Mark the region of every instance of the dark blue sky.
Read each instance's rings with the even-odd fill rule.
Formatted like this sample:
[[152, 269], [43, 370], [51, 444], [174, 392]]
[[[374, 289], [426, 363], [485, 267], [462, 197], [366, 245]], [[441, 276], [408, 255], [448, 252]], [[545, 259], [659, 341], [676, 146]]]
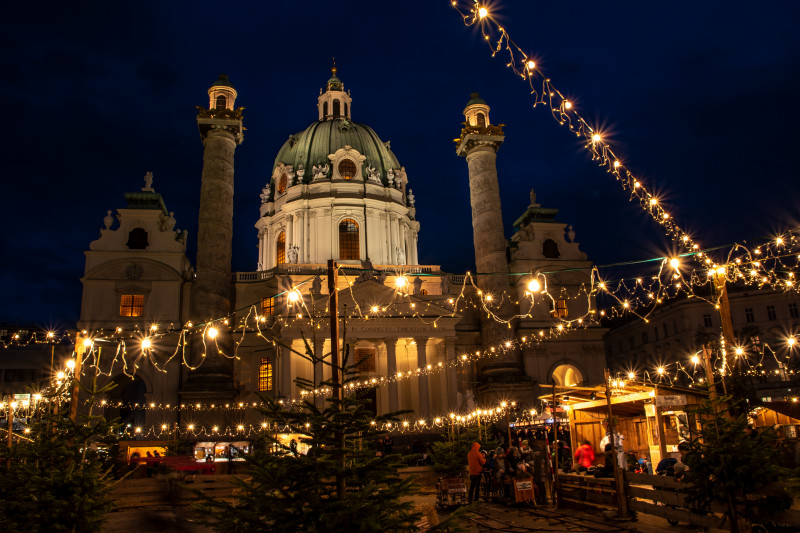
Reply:
[[[62, 327], [73, 326], [79, 312], [84, 249], [98, 236], [105, 210], [124, 206], [123, 192], [139, 189], [145, 171], [155, 172], [154, 186], [176, 214], [178, 228], [190, 230], [190, 257], [194, 256], [202, 154], [193, 106], [208, 104], [206, 90], [220, 72], [227, 72], [240, 94], [237, 104], [245, 106], [246, 140], [236, 153], [234, 270], [255, 270], [259, 193], [269, 177], [277, 151], [288, 136], [316, 120], [316, 96], [327, 79], [332, 55], [353, 98], [352, 119], [372, 126], [406, 167], [421, 222], [419, 260], [457, 273], [472, 268], [473, 256], [466, 162], [453, 152], [468, 94], [478, 90], [491, 106], [492, 122], [506, 123], [506, 139], [498, 158], [506, 232], [528, 204], [528, 190], [535, 187], [541, 204], [562, 209], [558, 219], [573, 225], [583, 249], [598, 264], [657, 256], [671, 249], [660, 232], [607, 174], [594, 166], [572, 134], [557, 125], [543, 107], [533, 110], [526, 85], [490, 54], [474, 29], [465, 27], [447, 0], [415, 2], [144, 2], [13, 3], [7, 6], [0, 41], [0, 92], [5, 122], [1, 161], [3, 177], [0, 283], [0, 321], [30, 321]], [[797, 165], [798, 127], [797, 85], [800, 80], [800, 6], [795, 2], [549, 2], [507, 0], [495, 3], [493, 13], [588, 120], [604, 128], [623, 160], [660, 194], [678, 221], [708, 246], [764, 236], [800, 221]]]

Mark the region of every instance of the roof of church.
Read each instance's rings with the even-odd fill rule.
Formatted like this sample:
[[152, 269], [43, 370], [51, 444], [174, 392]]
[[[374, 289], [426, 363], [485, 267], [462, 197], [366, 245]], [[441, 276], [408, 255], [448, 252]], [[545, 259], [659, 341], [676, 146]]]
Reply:
[[131, 192], [125, 193], [125, 198], [127, 202], [126, 209], [150, 209], [161, 210], [164, 214], [168, 214], [168, 212], [161, 194], [160, 193], [141, 191], [143, 192]]
[[212, 87], [217, 86], [224, 86], [233, 88], [233, 86], [229, 79], [228, 75], [224, 73], [222, 73], [217, 80], [217, 81], [212, 84]]
[[296, 170], [301, 163], [307, 171], [306, 178], [310, 180], [312, 167], [329, 163], [328, 155], [348, 145], [366, 157], [362, 170], [369, 166], [375, 167], [381, 174], [381, 178], [385, 180], [388, 169], [398, 169], [402, 167], [388, 145], [381, 140], [373, 129], [364, 124], [353, 122], [344, 118], [319, 121], [313, 123], [303, 131], [290, 136], [278, 153], [273, 168], [280, 164], [293, 165]]
[[557, 222], [554, 217], [558, 214], [559, 210], [555, 208], [543, 208], [538, 204], [533, 204], [527, 208], [525, 212], [513, 224], [513, 226], [519, 228], [531, 222]]

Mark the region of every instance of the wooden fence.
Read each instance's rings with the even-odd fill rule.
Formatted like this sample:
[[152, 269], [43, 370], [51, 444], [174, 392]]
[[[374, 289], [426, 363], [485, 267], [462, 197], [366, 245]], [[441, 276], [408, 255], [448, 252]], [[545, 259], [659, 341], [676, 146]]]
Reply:
[[166, 476], [162, 477], [135, 479], [123, 479], [114, 486], [111, 492], [116, 508], [120, 510], [136, 508], [187, 505], [201, 498], [192, 489], [197, 490], [209, 497], [220, 500], [234, 500], [239, 488], [233, 479], [240, 476], [230, 475], [213, 475], [211, 476], [197, 476], [192, 479]]
[[[709, 513], [703, 514], [691, 511], [686, 492], [687, 485], [669, 476], [638, 474], [628, 472], [624, 473], [627, 507], [631, 511], [653, 515], [667, 519], [702, 527], [713, 528], [729, 528], [725, 515], [728, 510], [726, 506], [718, 503], [712, 504]], [[572, 474], [559, 474], [559, 497], [561, 501], [610, 510], [618, 510], [616, 495], [616, 486], [614, 478], [596, 478], [592, 476]], [[786, 496], [783, 486], [777, 482], [763, 488], [757, 493], [738, 500], [737, 505], [740, 509], [746, 506], [756, 506], [767, 497], [779, 497]], [[774, 514], [769, 520], [779, 524], [800, 529], [800, 510], [786, 509]]]

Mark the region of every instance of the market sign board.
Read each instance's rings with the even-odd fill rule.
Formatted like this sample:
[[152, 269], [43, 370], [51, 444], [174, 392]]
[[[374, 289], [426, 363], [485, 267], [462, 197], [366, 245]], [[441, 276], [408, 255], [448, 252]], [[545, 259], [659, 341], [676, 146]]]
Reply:
[[655, 405], [660, 407], [675, 406], [682, 406], [687, 404], [687, 399], [686, 395], [663, 395], [655, 397]]

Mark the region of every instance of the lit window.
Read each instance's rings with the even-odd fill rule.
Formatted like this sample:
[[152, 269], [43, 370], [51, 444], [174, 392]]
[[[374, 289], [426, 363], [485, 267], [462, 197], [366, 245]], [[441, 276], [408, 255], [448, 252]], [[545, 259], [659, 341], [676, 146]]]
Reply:
[[349, 180], [354, 178], [356, 174], [356, 167], [355, 163], [351, 160], [347, 159], [343, 159], [338, 166], [339, 175], [345, 180]]
[[339, 258], [342, 260], [356, 260], [360, 259], [359, 230], [357, 222], [355, 220], [347, 218], [342, 220], [339, 225]]
[[425, 289], [421, 289], [419, 293], [421, 295], [427, 295], [428, 293], [429, 292]]
[[276, 264], [282, 264], [286, 262], [286, 237], [285, 232], [282, 231], [278, 236], [276, 246]]
[[279, 194], [283, 194], [286, 190], [287, 186], [287, 176], [284, 172], [284, 174], [282, 174], [279, 180], [278, 191]]
[[120, 300], [120, 316], [131, 317], [139, 317], [143, 315], [143, 311], [144, 295], [136, 294], [122, 294]]
[[275, 310], [275, 305], [274, 298], [261, 298], [261, 311], [262, 315], [273, 315]]
[[261, 392], [267, 392], [272, 391], [273, 387], [272, 379], [273, 377], [273, 366], [270, 358], [262, 358], [259, 366], [258, 389]]
[[560, 299], [555, 301], [555, 306], [551, 313], [553, 317], [566, 318], [568, 315], [566, 299]]

